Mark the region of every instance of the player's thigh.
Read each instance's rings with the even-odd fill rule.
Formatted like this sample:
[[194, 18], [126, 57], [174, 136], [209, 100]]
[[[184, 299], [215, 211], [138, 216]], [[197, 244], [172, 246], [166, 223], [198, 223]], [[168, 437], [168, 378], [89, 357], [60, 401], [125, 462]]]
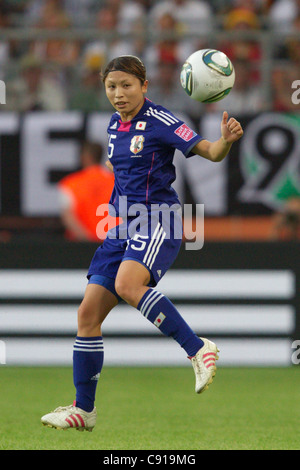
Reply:
[[81, 304], [78, 310], [78, 323], [82, 325], [83, 324], [102, 324], [109, 312], [118, 304], [118, 300], [113, 293], [112, 294], [109, 290], [102, 286], [97, 284], [88, 284], [86, 288], [85, 294]]
[[148, 285], [151, 279], [151, 275], [148, 269], [141, 263], [132, 259], [128, 260], [125, 259], [120, 265], [116, 278], [115, 284], [115, 288], [118, 294], [126, 301], [131, 304], [135, 306], [138, 302], [144, 290], [140, 288]]

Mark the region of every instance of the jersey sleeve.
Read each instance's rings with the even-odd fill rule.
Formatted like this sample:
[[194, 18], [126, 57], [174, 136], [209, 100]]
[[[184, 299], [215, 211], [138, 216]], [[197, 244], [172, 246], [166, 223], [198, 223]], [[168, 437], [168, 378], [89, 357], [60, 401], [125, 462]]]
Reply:
[[156, 124], [157, 124], [157, 134], [159, 138], [163, 143], [179, 150], [188, 158], [194, 155], [192, 151], [193, 147], [204, 138], [198, 134], [192, 129], [183, 121], [174, 116], [172, 113], [163, 110], [159, 110], [156, 114], [158, 120]]
[[114, 124], [116, 120], [116, 113], [114, 113], [111, 117], [109, 123], [107, 127], [107, 132], [108, 136], [110, 134], [110, 130]]

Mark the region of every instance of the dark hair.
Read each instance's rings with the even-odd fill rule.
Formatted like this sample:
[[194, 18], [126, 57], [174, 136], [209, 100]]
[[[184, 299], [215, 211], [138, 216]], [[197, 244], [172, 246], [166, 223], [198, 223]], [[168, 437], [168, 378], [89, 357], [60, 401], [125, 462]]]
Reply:
[[108, 63], [103, 73], [101, 73], [101, 77], [104, 84], [108, 74], [113, 71], [122, 71], [135, 76], [140, 80], [143, 85], [146, 79], [146, 69], [142, 61], [138, 57], [130, 55], [125, 55], [113, 59]]

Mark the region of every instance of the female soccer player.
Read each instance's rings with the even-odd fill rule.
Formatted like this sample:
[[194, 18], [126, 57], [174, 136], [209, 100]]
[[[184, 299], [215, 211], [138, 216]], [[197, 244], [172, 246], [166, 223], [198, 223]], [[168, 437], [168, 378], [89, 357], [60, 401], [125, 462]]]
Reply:
[[73, 376], [77, 396], [72, 406], [60, 407], [41, 418], [43, 424], [60, 429], [73, 428], [91, 431], [96, 423], [96, 410], [94, 406], [97, 382], [103, 365], [103, 344], [101, 326], [107, 315], [122, 299], [138, 310], [165, 335], [173, 337], [184, 350], [193, 365], [196, 381], [195, 389], [197, 393], [203, 392], [212, 381], [216, 370], [215, 362], [218, 358], [218, 348], [214, 343], [204, 338], [198, 338], [168, 298], [154, 288], [176, 258], [182, 241], [182, 227], [180, 215], [176, 210], [180, 207], [177, 195], [171, 186], [175, 178], [175, 170], [172, 162], [176, 147], [187, 157], [197, 154], [213, 162], [218, 162], [224, 159], [233, 143], [243, 135], [242, 126], [233, 118], [228, 119], [227, 111], [223, 113], [220, 139], [213, 142], [205, 140], [169, 111], [145, 98], [148, 85], [145, 67], [139, 58], [132, 56], [122, 56], [112, 60], [107, 66], [102, 77], [108, 99], [116, 110], [108, 126], [109, 141], [108, 146], [108, 157], [115, 176], [115, 183], [110, 202], [116, 214], [123, 218], [123, 224], [109, 231], [103, 244], [97, 249], [91, 262], [88, 274], [88, 283], [84, 297], [78, 311], [78, 330], [73, 349]]

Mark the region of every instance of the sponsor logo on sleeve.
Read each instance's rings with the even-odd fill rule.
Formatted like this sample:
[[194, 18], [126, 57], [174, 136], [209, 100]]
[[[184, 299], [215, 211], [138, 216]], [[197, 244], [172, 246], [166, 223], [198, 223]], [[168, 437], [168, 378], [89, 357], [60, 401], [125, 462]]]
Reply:
[[174, 131], [176, 135], [177, 135], [182, 139], [187, 142], [191, 140], [196, 134], [196, 133], [185, 124], [183, 124]]

